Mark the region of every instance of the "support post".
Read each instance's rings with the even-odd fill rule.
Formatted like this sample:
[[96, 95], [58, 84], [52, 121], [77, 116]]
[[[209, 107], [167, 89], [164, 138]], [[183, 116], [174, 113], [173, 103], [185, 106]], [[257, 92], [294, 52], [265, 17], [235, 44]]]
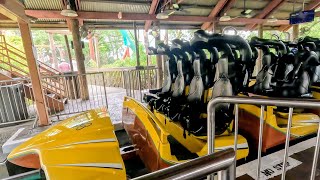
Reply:
[[45, 99], [40, 77], [39, 71], [33, 50], [33, 44], [30, 29], [29, 24], [24, 22], [19, 22], [19, 27], [21, 34], [23, 44], [25, 53], [26, 55], [28, 67], [29, 69], [32, 86], [33, 95], [37, 110], [37, 114], [39, 119], [39, 126], [44, 126], [49, 124], [49, 118], [46, 106]]
[[90, 39], [89, 37], [89, 49], [90, 59], [92, 59], [92, 60], [96, 61], [95, 53], [94, 44], [94, 40], [92, 36]]
[[[156, 55], [156, 59], [158, 70], [157, 81], [158, 79], [157, 83], [158, 81], [157, 87], [161, 87], [162, 86], [163, 78], [163, 66], [162, 59], [161, 55]], [[155, 37], [155, 48], [158, 48], [158, 44], [160, 43], [160, 33], [158, 37]], [[155, 21], [154, 23], [156, 24], [154, 25], [159, 27], [160, 24], [159, 21]]]
[[74, 70], [72, 61], [72, 57], [70, 48], [68, 39], [67, 35], [64, 35], [66, 46], [69, 60], [70, 66], [72, 73]]
[[147, 68], [150, 64], [150, 59], [151, 61], [150, 56], [149, 54], [148, 56], [148, 52], [149, 50], [148, 49], [149, 45], [148, 32], [144, 31], [143, 30], [144, 38], [144, 44], [146, 52], [147, 58], [147, 64], [146, 62]]
[[[257, 64], [256, 62], [257, 66], [255, 69], [254, 75], [258, 75], [256, 74], [261, 70], [262, 66], [262, 50], [259, 49], [258, 52], [258, 62]], [[263, 38], [263, 26], [264, 25], [260, 24], [258, 26], [258, 36], [259, 38]]]
[[100, 66], [100, 60], [99, 47], [98, 42], [99, 38], [97, 36], [99, 35], [95, 35], [93, 36], [94, 40], [94, 46], [96, 59], [97, 67], [98, 69]]
[[299, 25], [293, 25], [292, 29], [293, 27], [292, 32], [292, 40], [295, 40], [299, 38], [299, 32], [300, 30]]
[[86, 71], [85, 72], [84, 55], [82, 49], [81, 40], [79, 30], [79, 23], [77, 19], [70, 19], [71, 29], [73, 40], [73, 42], [75, 53], [77, 63], [78, 73], [80, 75], [79, 79], [80, 83], [80, 91], [81, 91], [80, 95], [82, 100], [88, 100], [89, 98], [89, 94], [87, 80], [85, 75]]
[[137, 67], [140, 67], [140, 61], [139, 46], [137, 34], [137, 29], [135, 20], [133, 24], [134, 28], [134, 32], [135, 42], [135, 46], [136, 48], [135, 49], [136, 53]]
[[53, 62], [52, 63], [54, 68], [58, 68], [58, 64], [56, 54], [56, 48], [54, 43], [53, 34], [51, 33], [49, 33], [49, 37], [50, 49], [51, 49]]

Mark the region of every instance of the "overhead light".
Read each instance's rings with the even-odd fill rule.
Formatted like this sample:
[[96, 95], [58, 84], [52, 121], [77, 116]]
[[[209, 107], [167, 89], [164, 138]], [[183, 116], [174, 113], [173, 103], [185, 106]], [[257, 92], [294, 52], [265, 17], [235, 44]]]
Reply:
[[119, 12], [118, 15], [118, 19], [122, 19], [122, 12]]
[[267, 23], [274, 23], [278, 21], [278, 19], [273, 16], [270, 17], [272, 18], [267, 19]]
[[169, 17], [170, 16], [166, 13], [163, 12], [159, 13], [156, 15], [156, 18], [161, 20], [164, 19], [168, 19]]
[[67, 4], [67, 9], [63, 9], [60, 14], [67, 17], [77, 17], [78, 16], [77, 12], [71, 9], [69, 4], [68, 6]]
[[222, 22], [226, 21], [230, 21], [232, 18], [225, 13], [224, 15], [219, 18], [219, 21], [223, 21]]

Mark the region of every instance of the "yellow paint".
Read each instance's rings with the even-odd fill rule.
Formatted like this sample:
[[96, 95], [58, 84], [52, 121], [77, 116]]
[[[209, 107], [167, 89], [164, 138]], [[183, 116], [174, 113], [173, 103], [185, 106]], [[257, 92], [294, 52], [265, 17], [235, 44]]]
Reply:
[[[28, 154], [38, 154], [40, 158], [41, 167], [44, 171], [47, 179], [126, 179], [126, 173], [124, 164], [121, 156], [117, 139], [114, 133], [114, 129], [109, 116], [105, 109], [99, 109], [97, 110], [91, 110], [63, 121], [30, 139], [16, 148], [9, 154], [8, 158], [9, 162]], [[74, 164], [85, 164], [88, 163], [108, 163], [121, 165], [122, 169], [108, 168], [86, 167], [81, 167]], [[105, 139], [111, 140], [111, 142], [85, 143], [95, 140], [103, 140]]]
[[188, 96], [189, 95], [190, 87], [191, 86], [186, 86], [185, 89], [185, 96]]
[[[319, 121], [319, 117], [317, 115], [310, 113], [294, 113], [293, 115], [292, 122], [291, 135], [297, 137], [301, 137], [312, 134], [317, 132], [318, 124], [319, 123], [315, 123], [305, 122], [311, 120], [315, 121]], [[287, 117], [286, 113], [277, 113], [276, 111], [276, 107], [274, 106], [267, 106], [267, 108], [264, 112], [264, 119], [266, 123], [275, 129], [285, 134], [287, 130], [286, 126], [287, 126]], [[242, 110], [255, 116], [256, 116], [258, 120], [260, 116], [260, 108], [259, 106], [244, 104], [239, 105], [239, 107], [240, 112]]]
[[[139, 118], [148, 131], [155, 145], [160, 145], [156, 147], [162, 159], [171, 163], [178, 163], [184, 161], [178, 161], [176, 157], [171, 155], [170, 144], [166, 141], [160, 141], [159, 135], [166, 139], [166, 136], [171, 135], [180, 143], [184, 146], [191, 152], [196, 153], [199, 155], [204, 155], [208, 152], [205, 149], [207, 137], [197, 137], [192, 134], [186, 133], [186, 138], [183, 137], [183, 129], [180, 124], [172, 121], [162, 114], [156, 111], [153, 113], [148, 109], [140, 103], [133, 98], [125, 97], [123, 108], [129, 108]], [[234, 136], [230, 134], [231, 135], [225, 136], [221, 136], [216, 137], [215, 143], [217, 148], [224, 148], [229, 147], [234, 145], [233, 141], [226, 141], [226, 139], [234, 139]], [[237, 155], [238, 159], [245, 158], [248, 154], [248, 148], [237, 151]], [[238, 137], [238, 141], [242, 143], [246, 143], [245, 138], [240, 135]]]
[[[314, 91], [312, 91], [313, 98], [318, 99], [320, 99], [320, 92]], [[320, 87], [312, 86], [312, 88], [320, 90]]]
[[[174, 138], [191, 152], [196, 153], [200, 156], [206, 155], [208, 147], [207, 146], [207, 136], [195, 136], [186, 132], [186, 137], [183, 136], [183, 129], [180, 124], [181, 123], [171, 121], [171, 120], [166, 117], [166, 116], [159, 112], [155, 111], [154, 113], [156, 116], [165, 127], [166, 128], [168, 133], [174, 137]], [[217, 136], [216, 136], [215, 140], [215, 144], [216, 148], [224, 148], [234, 146], [234, 135], [229, 133], [227, 131], [222, 134], [223, 135]], [[240, 148], [237, 152], [237, 159], [241, 159], [247, 157], [249, 152], [248, 148], [247, 148], [240, 150]], [[242, 136], [238, 134], [238, 144], [245, 144], [247, 143], [246, 139]], [[230, 127], [232, 130], [232, 123], [231, 122]]]
[[256, 82], [255, 78], [254, 81], [252, 78], [249, 83], [249, 86], [247, 87], [249, 87], [253, 86]]

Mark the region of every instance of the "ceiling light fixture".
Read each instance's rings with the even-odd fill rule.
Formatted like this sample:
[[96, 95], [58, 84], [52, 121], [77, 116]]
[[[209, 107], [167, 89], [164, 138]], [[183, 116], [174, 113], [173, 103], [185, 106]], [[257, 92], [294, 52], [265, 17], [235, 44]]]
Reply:
[[161, 20], [164, 19], [168, 19], [169, 17], [169, 15], [167, 13], [161, 12], [157, 14], [156, 17], [156, 18]]
[[224, 15], [219, 18], [219, 21], [223, 21], [222, 22], [226, 21], [230, 21], [232, 18], [225, 13]]
[[118, 15], [118, 19], [122, 19], [123, 15], [122, 17], [122, 12], [119, 12]]
[[67, 17], [77, 17], [78, 16], [77, 12], [71, 9], [69, 3], [67, 6], [67, 9], [63, 9], [60, 14]]
[[267, 19], [267, 23], [274, 23], [278, 21], [278, 19], [273, 16], [270, 17], [272, 18]]

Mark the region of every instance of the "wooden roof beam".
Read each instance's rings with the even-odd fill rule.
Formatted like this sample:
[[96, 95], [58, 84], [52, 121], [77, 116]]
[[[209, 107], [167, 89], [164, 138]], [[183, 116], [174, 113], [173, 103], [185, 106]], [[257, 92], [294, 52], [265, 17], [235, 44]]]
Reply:
[[232, 8], [236, 1], [237, 0], [229, 0], [228, 2], [222, 10], [220, 11], [219, 16], [222, 16], [226, 13]]
[[[257, 18], [263, 19], [268, 17], [273, 11], [279, 7], [280, 7], [281, 4], [285, 2], [285, 0], [272, 0], [259, 14], [254, 17]], [[258, 24], [250, 24], [248, 25], [247, 25], [245, 29], [250, 30], [254, 29], [257, 25]]]
[[[142, 13], [122, 13], [122, 19], [118, 19], [118, 13], [114, 12], [96, 12], [82, 11], [78, 11], [78, 17], [73, 18], [69, 18], [61, 15], [60, 11], [52, 10], [25, 10], [26, 14], [29, 16], [37, 18], [46, 19], [81, 19], [86, 20], [90, 19], [109, 20], [118, 20], [118, 21], [122, 20], [143, 21], [151, 20], [152, 21], [158, 20], [155, 15], [151, 15]], [[205, 22], [209, 22], [213, 21], [213, 18], [200, 16], [178, 16], [172, 15], [174, 16], [171, 16], [167, 19], [161, 20], [164, 21], [174, 21]]]
[[[215, 19], [220, 12], [222, 10], [229, 0], [219, 0], [210, 13], [208, 17], [214, 19]], [[208, 29], [209, 26], [210, 28], [211, 22], [206, 22], [202, 24], [201, 29], [205, 30]]]
[[[152, 0], [151, 7], [150, 5], [149, 13], [150, 15], [154, 15], [155, 14], [160, 1], [161, 0]], [[147, 31], [148, 31], [152, 23], [152, 20], [147, 20], [145, 23], [144, 30]]]
[[25, 22], [29, 22], [29, 18], [26, 16], [25, 12], [25, 8], [23, 4], [17, 0], [0, 0], [0, 14], [2, 14], [12, 20], [16, 22], [22, 21]]
[[10, 19], [6, 16], [2, 14], [0, 14], [0, 20], [12, 20]]
[[[318, 8], [319, 6], [320, 8], [320, 1], [314, 1], [310, 3], [309, 3], [307, 7], [306, 6], [305, 10], [314, 10]], [[281, 31], [285, 31], [289, 30], [292, 26], [290, 25], [282, 25], [284, 26], [280, 26], [278, 30]], [[317, 12], [315, 15], [317, 17], [319, 17], [320, 15], [320, 13]]]
[[[81, 19], [86, 20], [90, 19], [109, 20], [117, 20], [119, 21], [118, 17], [118, 13], [114, 12], [96, 12], [82, 11], [78, 11], [78, 17], [72, 19]], [[25, 10], [26, 14], [29, 16], [42, 19], [71, 19], [73, 18], [68, 18], [61, 15], [60, 11], [44, 10]], [[173, 21], [194, 22], [219, 22], [218, 18], [207, 17], [203, 16], [183, 16], [173, 15], [166, 19], [161, 21]], [[154, 21], [158, 19], [156, 19], [156, 15], [152, 15], [140, 13], [123, 13], [121, 20], [128, 21], [143, 21], [150, 20]], [[259, 24], [263, 24], [267, 23], [267, 19], [249, 18], [250, 19], [244, 18], [236, 18], [225, 22], [238, 23]], [[288, 24], [288, 20], [280, 20], [276, 23], [279, 25]]]

